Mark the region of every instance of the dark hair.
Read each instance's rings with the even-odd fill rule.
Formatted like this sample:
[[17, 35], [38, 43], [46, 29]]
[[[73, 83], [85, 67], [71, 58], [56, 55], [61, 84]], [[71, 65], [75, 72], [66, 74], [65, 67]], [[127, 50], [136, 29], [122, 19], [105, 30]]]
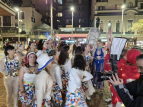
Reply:
[[84, 52], [85, 51], [85, 47], [89, 44], [85, 44], [83, 45], [82, 46], [82, 51]]
[[61, 48], [66, 45], [68, 45], [64, 42], [61, 42], [58, 48], [58, 51], [61, 51]]
[[73, 69], [74, 68], [81, 70], [85, 70], [86, 64], [86, 63], [82, 55], [76, 55], [74, 59]]
[[96, 41], [101, 43], [101, 39], [99, 39]]
[[73, 48], [72, 54], [73, 54], [76, 48], [76, 45], [74, 43]]
[[9, 45], [5, 47], [5, 50], [4, 53], [6, 57], [8, 54], [8, 50], [12, 50], [15, 49], [13, 46]]
[[48, 54], [48, 56], [52, 56], [56, 55], [56, 50], [51, 50]]
[[27, 51], [29, 50], [32, 43], [36, 43], [31, 41], [30, 41], [28, 46]]
[[136, 60], [140, 60], [143, 59], [143, 54], [139, 55], [136, 59]]
[[81, 46], [77, 46], [79, 47], [76, 47], [75, 51], [75, 55], [79, 55], [83, 54], [83, 52]]
[[122, 58], [127, 54], [128, 50], [129, 49], [124, 49], [121, 54], [120, 57], [120, 59], [124, 59]]
[[107, 48], [107, 52], [109, 52], [109, 48]]
[[43, 45], [45, 41], [42, 39], [40, 40], [39, 41], [37, 48], [39, 50], [43, 50]]
[[69, 57], [68, 50], [69, 50], [69, 46], [66, 45], [62, 47], [61, 50], [59, 57], [58, 64], [60, 65], [64, 65], [66, 61]]

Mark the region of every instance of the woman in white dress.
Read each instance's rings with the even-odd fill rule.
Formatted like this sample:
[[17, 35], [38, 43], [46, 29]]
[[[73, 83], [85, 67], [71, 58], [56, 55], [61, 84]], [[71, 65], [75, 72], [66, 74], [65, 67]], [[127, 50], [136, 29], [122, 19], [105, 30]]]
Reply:
[[48, 48], [47, 46], [47, 42], [45, 40], [41, 39], [41, 41], [40, 39], [37, 47], [38, 51], [36, 54], [38, 58], [41, 54], [48, 53], [46, 52]]
[[[90, 50], [90, 48], [88, 44], [84, 44], [86, 45], [83, 45], [82, 50], [83, 48], [83, 56], [85, 60], [86, 64], [86, 66], [85, 70], [89, 72], [90, 74], [91, 72], [91, 66], [93, 59], [93, 57], [91, 57]], [[85, 91], [85, 95], [88, 100], [90, 100], [90, 97], [88, 96], [94, 95], [92, 94], [96, 91], [95, 90], [92, 84], [91, 80], [84, 82], [88, 84], [87, 85], [88, 89]]]
[[52, 90], [53, 94], [53, 98], [52, 96], [54, 103], [54, 105], [57, 106], [61, 106], [63, 101], [62, 100], [62, 96], [61, 92], [62, 88], [62, 79], [61, 78], [62, 72], [59, 65], [58, 66], [57, 62], [59, 58], [59, 56], [58, 51], [54, 50], [51, 50], [48, 55], [51, 56], [55, 57], [54, 58], [54, 62], [53, 60], [52, 66], [49, 71], [50, 72], [50, 76], [52, 77], [54, 83], [53, 86]]
[[86, 103], [86, 101], [84, 97], [84, 92], [82, 88], [82, 83], [83, 81], [87, 81], [93, 78], [93, 77], [89, 72], [85, 71], [85, 68], [86, 64], [84, 59], [82, 55], [76, 55], [74, 60], [74, 64], [69, 75], [68, 86], [68, 91], [66, 96], [67, 98], [66, 97], [66, 102], [65, 107], [88, 107]]
[[13, 46], [6, 46], [5, 51], [5, 56], [6, 57], [2, 58], [1, 63], [1, 71], [4, 75], [4, 81], [7, 92], [7, 105], [8, 107], [12, 107], [12, 96], [14, 96], [14, 107], [18, 107], [18, 94], [19, 84], [18, 73], [21, 66], [21, 61], [19, 57], [15, 56], [15, 50]]
[[34, 81], [35, 85], [35, 99], [33, 105], [33, 107], [53, 107], [51, 101], [51, 93], [53, 85], [53, 81], [51, 77], [48, 73], [48, 71], [47, 73], [48, 69], [50, 69], [52, 65], [53, 57], [49, 57], [47, 54], [43, 54], [37, 58], [37, 60], [38, 64], [39, 64], [37, 69], [39, 73], [38, 72], [38, 76], [37, 74]]
[[71, 70], [71, 60], [69, 58], [70, 50], [69, 46], [66, 45], [62, 47], [61, 50], [58, 62], [59, 66], [60, 64], [60, 68], [62, 71], [62, 81], [63, 87], [63, 91], [66, 95], [68, 82], [68, 77]]
[[22, 107], [28, 107], [26, 106], [31, 105], [33, 98], [33, 97], [35, 93], [35, 88], [34, 81], [37, 71], [36, 59], [37, 57], [35, 53], [33, 52], [29, 52], [31, 53], [28, 53], [26, 62], [25, 66], [22, 66], [20, 70], [19, 77], [20, 93], [19, 91], [20, 97], [20, 99], [22, 103]]

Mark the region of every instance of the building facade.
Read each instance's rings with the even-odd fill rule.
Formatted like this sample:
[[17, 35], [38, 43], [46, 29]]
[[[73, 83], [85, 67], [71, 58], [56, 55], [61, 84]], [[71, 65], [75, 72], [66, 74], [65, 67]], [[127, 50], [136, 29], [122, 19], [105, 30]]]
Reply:
[[71, 28], [72, 26], [72, 13], [71, 8], [73, 5], [74, 9], [73, 23], [73, 27], [89, 27], [90, 25], [90, 8], [89, 6], [90, 0], [61, 0], [63, 1], [59, 0], [58, 3], [57, 12], [58, 10], [57, 15], [57, 21], [58, 27], [66, 27]]
[[[18, 38], [20, 34], [20, 41], [26, 42], [28, 40], [26, 40], [29, 36], [30, 35], [32, 30], [36, 27], [42, 24], [41, 20], [42, 16], [42, 15], [35, 10], [35, 8], [29, 7], [19, 7], [20, 12], [19, 13], [19, 21], [18, 19], [18, 15], [17, 11], [15, 16], [0, 16], [0, 23], [1, 21], [0, 28], [0, 34], [3, 38], [3, 40], [10, 39], [8, 40], [12, 43], [16, 43], [14, 42], [18, 41]], [[19, 22], [19, 34], [18, 31], [18, 20]]]
[[[113, 36], [121, 36], [121, 32], [123, 31], [123, 37], [135, 38], [137, 37], [137, 39], [141, 40], [141, 38], [137, 36], [137, 32], [132, 32], [130, 28], [132, 27], [133, 23], [139, 22], [138, 21], [139, 19], [143, 19], [143, 0], [92, 0], [91, 11], [91, 22], [93, 27], [95, 27], [96, 19], [99, 18], [100, 18], [100, 24], [99, 28], [101, 32], [101, 36], [104, 37], [106, 37], [106, 31], [111, 28], [113, 31]], [[122, 24], [122, 5], [125, 5], [125, 7], [123, 11], [123, 27]]]
[[47, 23], [45, 24], [51, 25], [51, 1], [52, 1], [53, 7], [53, 27], [57, 29], [58, 28], [57, 25], [57, 4], [58, 4], [57, 0], [27, 0], [23, 0], [22, 6], [25, 7], [34, 7], [42, 16], [41, 20], [43, 23]]

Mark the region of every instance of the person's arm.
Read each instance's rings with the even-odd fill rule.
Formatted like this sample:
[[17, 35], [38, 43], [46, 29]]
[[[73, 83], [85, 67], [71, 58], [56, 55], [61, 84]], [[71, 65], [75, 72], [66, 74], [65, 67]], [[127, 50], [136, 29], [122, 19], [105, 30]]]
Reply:
[[[143, 96], [140, 95], [142, 94], [138, 95], [139, 96], [134, 99], [133, 98], [126, 87], [123, 85], [123, 79], [120, 79], [116, 73], [114, 77], [114, 75], [112, 75], [113, 79], [112, 79], [109, 77], [110, 80], [108, 81], [110, 82], [114, 85], [117, 92], [120, 98], [126, 107], [143, 107]], [[134, 87], [133, 84], [129, 83], [133, 86], [131, 87]], [[115, 77], [116, 75], [116, 79]]]
[[81, 81], [87, 81], [92, 79], [94, 77], [91, 75], [92, 74], [86, 71], [84, 71], [84, 79]]
[[108, 37], [109, 30], [107, 33], [106, 31], [107, 43], [107, 47], [110, 51], [110, 49], [111, 45], [110, 47], [109, 35]]
[[[127, 88], [122, 85], [117, 85], [119, 86], [115, 86], [117, 92], [120, 98], [126, 107], [143, 107], [143, 96], [139, 95], [137, 98], [133, 99], [129, 93], [130, 92], [126, 89]], [[132, 87], [134, 87], [133, 85]]]
[[6, 66], [5, 61], [6, 60], [5, 57], [1, 60], [0, 69], [0, 71], [5, 74], [8, 74], [9, 72], [10, 71], [6, 70]]
[[56, 79], [58, 86], [59, 84], [60, 89], [62, 89], [62, 82], [61, 78], [60, 67], [59, 66], [55, 67], [55, 68], [53, 72], [55, 72]]
[[19, 83], [21, 91], [25, 91], [24, 88], [23, 80], [24, 76], [24, 68], [26, 67], [21, 67], [19, 74]]
[[103, 49], [104, 57], [106, 56], [106, 52], [105, 49]]
[[22, 66], [21, 61], [22, 60], [18, 57], [17, 56], [19, 63], [17, 70], [20, 70]]

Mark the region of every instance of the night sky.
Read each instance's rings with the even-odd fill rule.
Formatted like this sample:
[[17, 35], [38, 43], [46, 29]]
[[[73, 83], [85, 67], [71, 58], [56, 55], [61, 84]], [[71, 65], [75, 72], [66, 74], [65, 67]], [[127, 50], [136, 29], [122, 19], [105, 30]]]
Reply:
[[20, 5], [22, 2], [22, 0], [12, 0], [15, 6], [16, 5]]

